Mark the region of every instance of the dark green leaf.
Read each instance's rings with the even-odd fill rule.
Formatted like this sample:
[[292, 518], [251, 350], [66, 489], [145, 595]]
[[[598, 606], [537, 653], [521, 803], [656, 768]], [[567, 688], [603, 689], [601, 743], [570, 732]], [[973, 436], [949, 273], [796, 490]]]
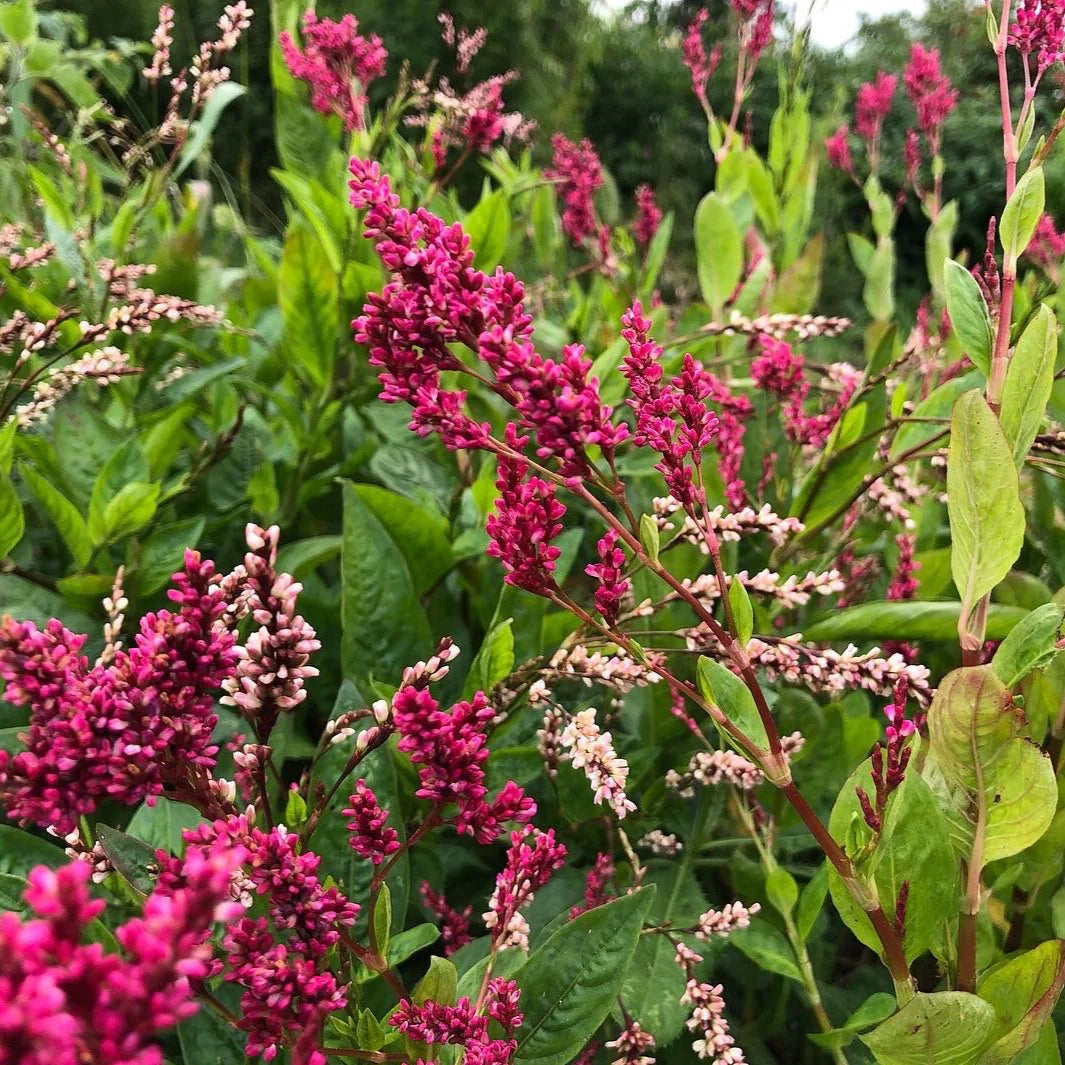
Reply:
[[945, 264], [945, 290], [947, 309], [954, 329], [961, 343], [973, 362], [986, 376], [989, 371], [992, 342], [992, 334], [990, 316], [983, 294], [970, 271], [956, 261], [948, 259]]
[[313, 231], [304, 224], [292, 224], [287, 233], [278, 276], [278, 303], [284, 324], [285, 347], [296, 367], [316, 385], [321, 386], [329, 380], [336, 352], [339, 318], [338, 278]]
[[341, 615], [342, 629], [342, 662], [346, 675], [365, 680], [372, 674], [383, 678], [398, 677], [405, 666], [429, 656], [432, 640], [427, 619], [415, 594], [407, 564], [396, 544], [362, 500], [354, 485], [346, 481], [343, 488], [343, 541], [341, 555], [342, 585]]
[[[807, 627], [804, 634], [808, 640], [822, 642], [863, 639], [934, 640], [956, 641], [960, 604], [956, 602], [901, 602], [886, 601], [867, 603], [838, 612]], [[987, 639], [1002, 639], [1028, 614], [1024, 609], [993, 604], [988, 609]]]
[[1053, 385], [1055, 364], [1058, 352], [1057, 321], [1047, 304], [1041, 304], [1019, 340], [1009, 365], [1003, 391], [999, 416], [1003, 432], [1011, 448], [1015, 465], [1020, 470], [1043, 421]]
[[638, 941], [640, 930], [654, 894], [652, 889], [645, 888], [585, 913], [562, 926], [532, 955], [520, 974], [524, 1021], [517, 1033], [518, 1047], [514, 1061], [520, 1065], [565, 1065], [579, 1053], [610, 1011], [623, 984]]
[[1033, 670], [1046, 666], [1057, 652], [1055, 647], [1065, 614], [1065, 610], [1053, 603], [1048, 603], [1030, 612], [1008, 634], [995, 653], [992, 664], [996, 673], [1007, 688], [1012, 688]]

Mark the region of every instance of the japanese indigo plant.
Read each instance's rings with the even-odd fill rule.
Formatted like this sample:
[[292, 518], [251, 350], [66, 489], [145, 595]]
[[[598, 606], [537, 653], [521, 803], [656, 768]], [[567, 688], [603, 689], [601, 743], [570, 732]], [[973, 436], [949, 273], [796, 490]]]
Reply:
[[[705, 50], [706, 10], [676, 44], [707, 122], [717, 181], [694, 217], [699, 298], [668, 308], [656, 290], [673, 223], [648, 185], [637, 188], [632, 226], [619, 225], [595, 146], [554, 134], [545, 170], [505, 152], [535, 133], [503, 100], [514, 71], [470, 84], [485, 33], [440, 20], [460, 84], [402, 73], [397, 94], [375, 115], [367, 90], [389, 67], [387, 44], [348, 14], [337, 20], [274, 5], [281, 184], [292, 204], [282, 255], [246, 236], [249, 269], [221, 309], [144, 287], [134, 216], [94, 192], [95, 122], [121, 129], [128, 174], [145, 174], [139, 220], [170, 234], [171, 208], [151, 201], [197, 159], [234, 87], [226, 65], [254, 13], [234, 3], [185, 69], [173, 73], [174, 10], [162, 6], [145, 79], [169, 87], [160, 125], [135, 136], [106, 111], [80, 115], [66, 143], [28, 108], [38, 159], [28, 172], [44, 218], [2, 228], [5, 382], [0, 395], [0, 566], [11, 603], [0, 629], [5, 727], [0, 738], [0, 1065], [231, 1061], [517, 1063], [819, 1061], [949, 1065], [1060, 1061], [1055, 1013], [1065, 977], [1059, 766], [1065, 727], [1060, 551], [1059, 282], [1065, 242], [1045, 209], [1044, 169], [1065, 121], [1040, 131], [1035, 101], [1065, 53], [1065, 6], [1006, 0], [985, 14], [999, 72], [1005, 182], [1003, 206], [971, 271], [952, 255], [959, 210], [943, 183], [956, 95], [935, 52], [916, 44], [902, 81], [916, 121], [906, 136], [906, 188], [882, 187], [882, 137], [899, 81], [886, 71], [858, 91], [854, 120], [825, 140], [826, 160], [863, 189], [875, 239], [849, 234], [871, 321], [854, 362], [820, 362], [852, 323], [813, 314], [824, 247], [809, 218], [818, 162], [801, 70], [784, 77], [764, 159], [740, 127], [745, 100], [775, 30], [772, 0], [731, 0], [735, 72], [727, 119], [709, 102], [723, 49]], [[896, 330], [894, 223], [911, 193], [928, 219], [928, 293], [906, 338]], [[64, 472], [64, 418], [129, 436], [113, 456]], [[207, 331], [231, 356], [189, 368], [157, 333], [168, 326]], [[0, 8], [0, 29], [19, 63], [39, 41], [31, 3]], [[453, 181], [476, 158], [494, 183], [463, 213]], [[216, 496], [244, 469], [244, 481], [208, 519], [178, 516]], [[103, 640], [77, 623], [103, 593]], [[56, 564], [41, 547], [53, 525], [71, 559]], [[192, 546], [204, 535], [236, 566], [220, 568]], [[314, 128], [321, 153], [309, 160], [292, 133]], [[83, 227], [63, 194], [88, 188]], [[269, 359], [257, 352], [280, 317], [283, 336]], [[174, 233], [204, 225], [195, 200]], [[336, 522], [320, 517], [339, 474]], [[243, 551], [226, 532], [243, 513]], [[183, 404], [203, 391], [199, 424]], [[355, 344], [336, 340], [346, 313]]]

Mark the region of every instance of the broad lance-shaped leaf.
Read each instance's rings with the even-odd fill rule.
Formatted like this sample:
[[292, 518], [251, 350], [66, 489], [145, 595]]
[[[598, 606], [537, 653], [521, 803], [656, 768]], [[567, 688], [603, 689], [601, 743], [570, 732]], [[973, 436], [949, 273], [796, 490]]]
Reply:
[[1063, 608], [1053, 603], [1046, 603], [1029, 613], [1005, 638], [995, 653], [992, 663], [995, 672], [1007, 688], [1012, 688], [1033, 670], [1046, 666], [1057, 653], [1056, 645], [1065, 615]]
[[989, 370], [992, 342], [992, 330], [990, 316], [984, 296], [970, 271], [954, 260], [948, 259], [944, 266], [945, 295], [948, 313], [954, 330], [970, 359], [986, 376]]
[[991, 1004], [975, 995], [954, 991], [929, 994], [918, 994], [898, 1012], [869, 1033], [859, 1037], [873, 1053], [879, 1065], [974, 1065], [986, 1046], [995, 1024], [995, 1011]]
[[967, 613], [1004, 578], [1020, 553], [1025, 531], [1024, 511], [1019, 496], [1019, 481], [1010, 448], [998, 420], [980, 392], [972, 391], [962, 395], [955, 406], [952, 421], [947, 477], [948, 503], [951, 533], [951, 564], [953, 578]]
[[1048, 756], [1020, 735], [1028, 722], [991, 666], [962, 668], [949, 674], [938, 687], [928, 714], [930, 752], [924, 768], [924, 777], [936, 794], [949, 825], [951, 843], [960, 855], [982, 868], [987, 863], [1019, 853], [1038, 840], [1052, 822], [1057, 802], [1055, 775]]
[[[627, 1010], [646, 1031], [654, 1032], [658, 1048], [664, 1048], [679, 1036], [690, 1011], [681, 1001], [686, 981], [684, 971], [675, 963], [676, 948], [665, 935], [641, 935], [621, 995]], [[648, 923], [660, 926], [672, 923], [673, 927], [693, 926], [709, 906], [691, 870], [694, 854], [686, 847], [680, 862], [653, 868], [645, 881], [656, 886], [655, 898], [647, 917]]]
[[1043, 421], [1053, 385], [1055, 363], [1058, 350], [1057, 322], [1053, 313], [1046, 304], [1041, 304], [1036, 314], [1023, 333], [1010, 362], [1004, 386], [999, 417], [1003, 432], [1010, 445], [1015, 465], [1020, 470]]
[[[938, 945], [944, 923], [956, 910], [958, 862], [950, 847], [947, 823], [926, 783], [911, 769], [889, 802], [883, 831], [873, 854], [858, 863], [860, 871], [873, 878], [882, 907], [892, 913], [904, 882], [910, 882], [904, 949], [909, 960]], [[843, 846], [854, 828], [861, 829], [864, 823], [855, 789], [860, 785], [869, 796], [874, 794], [868, 758], [845, 783], [829, 818], [829, 831]], [[882, 951], [882, 944], [868, 917], [834, 869], [828, 869], [829, 888], [835, 908], [854, 935], [873, 950]]]
[[1034, 1044], [1051, 1015], [1065, 985], [1065, 940], [1052, 940], [997, 965], [982, 977], [977, 987], [978, 995], [992, 1004], [996, 1012], [995, 1041], [980, 1065], [1008, 1065], [1023, 1051]]
[[700, 201], [695, 214], [694, 231], [696, 250], [698, 278], [703, 298], [710, 307], [716, 317], [720, 316], [726, 302], [741, 279], [743, 266], [743, 253], [742, 234], [736, 222], [731, 208], [719, 193], [709, 193]]
[[1017, 184], [1002, 214], [999, 227], [999, 235], [1008, 266], [1012, 259], [1014, 265], [1031, 240], [1045, 206], [1045, 182], [1043, 170], [1039, 165], [1029, 169]]
[[644, 920], [654, 894], [653, 888], [645, 888], [596, 908], [565, 924], [535, 951], [519, 974], [524, 1020], [517, 1033], [518, 1046], [514, 1061], [519, 1065], [565, 1065], [579, 1053], [609, 1013], [626, 978]]
[[353, 484], [345, 482], [343, 488], [343, 526], [341, 556], [341, 651], [343, 667], [348, 676], [364, 681], [372, 675], [385, 679], [398, 678], [405, 666], [426, 657], [433, 643], [425, 613], [415, 593], [409, 569], [394, 539], [366, 505]]
[[[700, 691], [704, 698], [718, 706], [729, 719], [749, 738], [757, 745], [763, 748], [768, 747], [768, 737], [752, 695], [746, 684], [732, 671], [716, 660], [701, 656], [698, 661], [697, 675]], [[726, 732], [722, 731], [722, 739], [731, 744], [735, 742]]]

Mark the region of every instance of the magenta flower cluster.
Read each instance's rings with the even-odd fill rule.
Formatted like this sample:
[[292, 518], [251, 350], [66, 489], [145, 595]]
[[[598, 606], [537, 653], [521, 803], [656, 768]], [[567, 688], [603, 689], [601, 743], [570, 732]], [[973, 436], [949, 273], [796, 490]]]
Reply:
[[[402, 1001], [389, 1022], [411, 1040], [434, 1047], [440, 1045], [459, 1045], [465, 1048], [465, 1061], [471, 1065], [509, 1065], [518, 1046], [512, 1035], [522, 1023], [523, 1016], [519, 1009], [520, 992], [515, 982], [499, 977], [488, 981], [483, 1013], [479, 1012], [467, 997], [462, 997], [452, 1006], [429, 1000], [419, 1004], [408, 999]], [[506, 1033], [504, 1039], [493, 1039], [489, 1032], [489, 1023], [494, 1019]]]
[[422, 881], [419, 890], [423, 903], [440, 921], [441, 940], [445, 956], [449, 956], [471, 941], [470, 928], [470, 918], [473, 908], [469, 906], [460, 911], [451, 906], [444, 895], [435, 891], [428, 881]]
[[312, 106], [322, 114], [339, 116], [348, 132], [365, 128], [366, 91], [371, 83], [384, 74], [388, 55], [380, 38], [375, 33], [365, 37], [358, 33], [358, 22], [353, 14], [346, 14], [338, 21], [325, 18], [319, 19], [312, 10], [306, 10], [302, 21], [303, 49], [299, 47], [287, 31], [280, 33], [279, 42], [285, 62], [294, 77], [307, 83], [310, 88]]
[[1010, 28], [1009, 40], [1025, 58], [1033, 54], [1037, 57], [1036, 78], [1051, 66], [1061, 61], [1065, 54], [1065, 0], [1020, 0], [1015, 13], [1015, 19]]
[[860, 137], [870, 142], [875, 141], [879, 136], [883, 122], [890, 110], [897, 83], [897, 76], [878, 71], [875, 81], [863, 84], [859, 89], [856, 97], [855, 116], [855, 128]]
[[527, 826], [511, 833], [511, 844], [504, 869], [498, 874], [494, 891], [484, 918], [493, 938], [493, 949], [508, 947], [528, 948], [528, 926], [520, 911], [532, 901], [534, 894], [548, 882], [556, 871], [563, 866], [567, 850], [564, 844], [556, 841], [553, 829], [543, 832]]
[[307, 696], [303, 681], [318, 675], [318, 669], [308, 663], [310, 656], [322, 647], [315, 631], [297, 611], [297, 598], [303, 587], [288, 574], [277, 574], [275, 567], [280, 532], [277, 525], [265, 530], [250, 523], [245, 529], [249, 549], [242, 566], [227, 577], [227, 586], [238, 586], [240, 590], [231, 609], [234, 619], [250, 615], [259, 628], [251, 633], [243, 646], [236, 648], [239, 659], [235, 675], [223, 683], [229, 694], [220, 701], [236, 706], [253, 726], [260, 741], [267, 740], [281, 712], [295, 710]]
[[704, 499], [703, 490], [697, 475], [703, 449], [713, 441], [719, 428], [719, 418], [706, 407], [706, 399], [715, 393], [717, 380], [689, 355], [685, 356], [682, 374], [666, 382], [661, 361], [663, 350], [650, 335], [651, 321], [644, 316], [641, 304], [637, 301], [622, 318], [622, 335], [630, 349], [621, 371], [629, 381], [631, 396], [629, 402], [636, 416], [635, 445], [650, 447], [662, 457], [656, 468], [662, 473], [671, 496], [688, 509]]
[[372, 294], [354, 326], [357, 340], [370, 348], [370, 363], [381, 368], [382, 400], [409, 403], [413, 409], [411, 428], [422, 436], [437, 431], [448, 448], [495, 448], [487, 424], [478, 424], [461, 411], [467, 393], [440, 389], [441, 372], [468, 370], [447, 346], [458, 341], [474, 351], [495, 374], [494, 390], [520, 413], [523, 426], [537, 433], [538, 455], [558, 457], [567, 476], [586, 473], [585, 445], [613, 448], [624, 438], [624, 428], [610, 425], [610, 409], [600, 403], [597, 381], [588, 377], [591, 364], [578, 344], [566, 347], [559, 362], [539, 356], [531, 343], [531, 319], [523, 307], [524, 289], [520, 281], [500, 269], [491, 277], [475, 269], [468, 238], [459, 225], [448, 226], [424, 207], [412, 213], [402, 208], [376, 164], [352, 159], [352, 204], [367, 211], [365, 230], [394, 279], [378, 294]]
[[54, 871], [41, 865], [30, 872], [24, 899], [35, 916], [25, 922], [14, 912], [0, 913], [0, 1064], [13, 1065], [163, 1065], [162, 1052], [154, 1041], [157, 1033], [196, 1012], [192, 987], [211, 973], [209, 936], [214, 922], [229, 920], [240, 907], [228, 901], [231, 877], [243, 858], [240, 848], [221, 846], [191, 853], [180, 865], [180, 885], [169, 888], [161, 884], [145, 903], [143, 914], [125, 923], [114, 932], [122, 954], [107, 953], [99, 943], [83, 941], [105, 904], [89, 897], [90, 866], [81, 860]]
[[579, 248], [588, 239], [597, 236], [600, 228], [595, 210], [595, 194], [603, 186], [602, 165], [593, 145], [587, 138], [575, 144], [561, 133], [555, 133], [552, 138], [553, 158], [551, 166], [544, 171], [545, 177], [556, 182], [558, 194], [562, 201], [562, 228], [572, 243]]
[[585, 573], [596, 579], [595, 604], [605, 623], [609, 626], [615, 626], [623, 599], [630, 586], [630, 582], [622, 576], [625, 563], [625, 555], [622, 549], [617, 546], [619, 535], [616, 529], [609, 529], [598, 542], [599, 562], [586, 565]]
[[703, 28], [709, 17], [709, 11], [705, 8], [701, 8], [688, 26], [682, 45], [683, 60], [690, 73], [693, 91], [705, 111], [709, 109], [707, 91], [708, 85], [720, 62], [722, 51], [719, 43], [707, 54], [703, 38]]
[[[324, 1014], [344, 1007], [346, 994], [325, 960], [327, 953], [341, 941], [342, 930], [354, 924], [360, 908], [333, 887], [325, 887], [316, 874], [321, 859], [311, 852], [300, 852], [298, 837], [279, 826], [267, 832], [252, 826], [245, 816], [232, 816], [185, 832], [187, 855], [212, 851], [221, 843], [240, 848], [247, 858], [228, 886], [230, 893], [250, 904], [256, 894], [265, 900], [267, 916], [243, 917], [228, 926], [222, 942], [224, 979], [242, 988], [240, 1028], [246, 1035], [246, 1054], [271, 1061], [286, 1038], [295, 1039], [307, 1026], [319, 1027]], [[185, 876], [180, 862], [159, 851], [160, 885], [180, 884]]]
[[395, 726], [400, 735], [399, 750], [407, 754], [418, 769], [420, 783], [415, 795], [433, 803], [435, 810], [459, 831], [473, 836], [479, 843], [490, 844], [498, 838], [506, 821], [528, 822], [536, 813], [536, 804], [512, 781], [508, 781], [494, 799], [489, 800], [485, 779], [485, 766], [489, 756], [486, 732], [496, 713], [480, 691], [470, 700], [457, 703], [445, 712], [427, 688], [408, 685], [396, 693], [392, 705]]
[[918, 126], [933, 146], [937, 145], [943, 123], [957, 105], [958, 93], [941, 70], [938, 49], [927, 49], [918, 43], [913, 43], [910, 59], [904, 74], [904, 81], [907, 93], [917, 112]]
[[633, 233], [639, 246], [645, 248], [649, 246], [661, 224], [662, 218], [662, 212], [658, 205], [655, 190], [649, 185], [645, 183], [637, 186], [635, 193], [635, 197], [637, 208], [637, 215], [633, 227]]
[[387, 824], [389, 815], [379, 804], [373, 790], [367, 786], [363, 780], [358, 780], [349, 800], [349, 806], [342, 811], [343, 815], [352, 819], [347, 825], [350, 834], [350, 845], [356, 853], [378, 865], [400, 849], [400, 845], [397, 830]]
[[[495, 512], [488, 517], [486, 528], [489, 539], [488, 554], [499, 559], [503, 565], [505, 582], [536, 594], [550, 596], [558, 589], [553, 575], [561, 550], [551, 542], [562, 532], [562, 520], [567, 508], [557, 499], [553, 486], [538, 477], [528, 477], [529, 464], [520, 457], [502, 456], [499, 460], [497, 486], [500, 492]], [[518, 444], [512, 425], [508, 425], [508, 443]]]
[[203, 795], [217, 749], [210, 738], [216, 722], [213, 692], [234, 675], [237, 659], [233, 635], [222, 622], [227, 606], [214, 565], [190, 550], [169, 594], [177, 609], [144, 615], [132, 648], [118, 651], [109, 665], [92, 667], [80, 652], [86, 637], [74, 635], [53, 618], [42, 632], [34, 624], [5, 618], [0, 627], [0, 675], [7, 683], [4, 699], [31, 709], [24, 750], [13, 756], [0, 750], [0, 799], [13, 819], [54, 828], [63, 836], [107, 798], [129, 806], [158, 796], [166, 785], [176, 796]]

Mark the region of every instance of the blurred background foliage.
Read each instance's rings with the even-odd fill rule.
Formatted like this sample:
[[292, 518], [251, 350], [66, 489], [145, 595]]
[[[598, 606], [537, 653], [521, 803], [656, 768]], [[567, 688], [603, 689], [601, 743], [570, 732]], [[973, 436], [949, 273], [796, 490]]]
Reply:
[[[638, 0], [618, 9], [587, 0], [524, 0], [516, 4], [472, 0], [320, 0], [317, 10], [328, 17], [354, 10], [365, 30], [380, 33], [394, 56], [406, 56], [415, 77], [447, 59], [431, 9], [450, 10], [459, 25], [485, 25], [490, 37], [469, 74], [475, 80], [516, 67], [522, 75], [507, 91], [508, 103], [547, 129], [591, 138], [625, 201], [641, 181], [655, 185], [664, 209], [677, 212], [673, 237], [674, 271], [664, 282], [684, 289], [691, 219], [700, 197], [714, 186], [714, 163], [706, 142], [706, 127], [679, 56], [680, 36], [700, 4], [697, 0]], [[901, 73], [914, 40], [940, 48], [945, 69], [960, 93], [959, 105], [947, 122], [945, 143], [949, 161], [944, 196], [961, 200], [963, 220], [956, 246], [981, 254], [985, 221], [1001, 206], [1000, 133], [994, 62], [971, 0], [932, 0], [923, 18], [899, 15], [865, 21], [853, 41], [841, 51], [811, 47], [806, 66], [815, 115], [826, 135], [843, 119], [859, 85], [873, 78], [878, 69]], [[252, 224], [279, 229], [280, 191], [268, 174], [275, 164], [269, 68], [270, 20], [256, 18], [234, 75], [251, 90], [225, 113], [212, 164], [216, 179], [229, 186]], [[825, 232], [830, 250], [820, 311], [864, 318], [844, 235], [864, 222], [867, 208], [859, 191], [843, 175], [825, 171], [819, 186], [814, 229]], [[64, 0], [62, 6], [83, 16], [88, 37], [109, 44], [149, 38], [157, 17], [155, 0]], [[901, 306], [912, 311], [927, 286], [923, 274], [925, 221], [912, 198], [904, 209], [897, 228]], [[178, 58], [208, 35], [218, 13], [216, 0], [177, 0]], [[903, 183], [903, 136], [911, 118], [901, 92], [884, 130], [884, 185], [891, 190]], [[762, 151], [778, 93], [773, 77], [757, 77], [749, 102], [751, 135]], [[1059, 157], [1048, 168], [1048, 209], [1059, 217], [1065, 209], [1065, 171]], [[136, 106], [153, 122], [165, 105], [162, 95], [138, 83], [129, 87]], [[711, 85], [711, 102], [724, 105], [731, 95], [730, 55]], [[383, 100], [393, 91], [401, 69], [394, 62], [372, 95]], [[711, 40], [724, 40], [727, 5], [710, 3], [711, 17], [722, 24], [708, 33]], [[537, 163], [546, 163], [551, 148], [545, 135], [537, 144]], [[475, 167], [463, 175], [473, 199], [480, 182]]]

